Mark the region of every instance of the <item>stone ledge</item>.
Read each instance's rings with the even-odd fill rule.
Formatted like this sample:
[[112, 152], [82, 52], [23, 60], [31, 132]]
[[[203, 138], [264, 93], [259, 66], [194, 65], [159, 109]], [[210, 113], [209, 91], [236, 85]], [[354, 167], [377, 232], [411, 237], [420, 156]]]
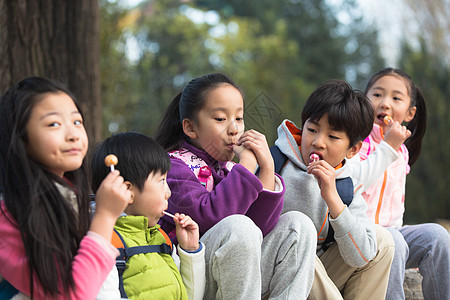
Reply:
[[422, 277], [419, 272], [418, 269], [412, 268], [411, 269], [407, 269], [405, 272], [404, 291], [405, 295], [405, 299], [410, 300], [422, 300], [424, 299], [422, 291]]

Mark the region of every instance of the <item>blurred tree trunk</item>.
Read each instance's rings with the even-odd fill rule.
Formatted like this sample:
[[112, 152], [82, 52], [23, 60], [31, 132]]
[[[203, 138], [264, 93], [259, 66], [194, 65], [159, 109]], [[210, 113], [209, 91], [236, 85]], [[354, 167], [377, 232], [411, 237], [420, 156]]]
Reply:
[[0, 91], [3, 92], [14, 83], [28, 76], [41, 76], [56, 79], [65, 82], [78, 99], [84, 113], [86, 127], [91, 143], [99, 140], [101, 131], [101, 106], [100, 83], [99, 50], [99, 6], [98, 1], [90, 0], [18, 0], [14, 1], [6, 0], [0, 0]]

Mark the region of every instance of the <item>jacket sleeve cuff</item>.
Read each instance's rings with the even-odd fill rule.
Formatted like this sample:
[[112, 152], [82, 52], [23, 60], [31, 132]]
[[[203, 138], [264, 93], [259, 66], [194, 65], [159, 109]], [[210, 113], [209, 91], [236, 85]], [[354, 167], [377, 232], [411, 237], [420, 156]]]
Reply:
[[278, 174], [275, 174], [275, 186], [274, 191], [263, 188], [263, 192], [264, 191], [272, 193], [279, 193], [283, 192], [283, 184]]
[[398, 152], [387, 143], [383, 140], [384, 141], [381, 141], [377, 149], [380, 151], [384, 151], [389, 159], [390, 158], [391, 158], [391, 162], [393, 162], [399, 158], [399, 156]]

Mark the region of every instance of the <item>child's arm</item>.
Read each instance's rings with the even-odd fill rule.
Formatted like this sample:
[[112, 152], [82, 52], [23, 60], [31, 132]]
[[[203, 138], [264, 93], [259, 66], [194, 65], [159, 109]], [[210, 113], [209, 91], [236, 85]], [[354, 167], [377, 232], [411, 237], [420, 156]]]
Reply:
[[203, 299], [205, 286], [206, 282], [205, 275], [204, 245], [200, 249], [199, 238], [199, 229], [197, 223], [190, 218], [190, 217], [183, 214], [176, 213], [174, 218], [173, 218], [176, 225], [176, 232], [178, 243], [178, 251], [180, 259], [180, 271], [189, 299]]
[[[110, 243], [112, 233], [115, 221], [125, 207], [130, 195], [126, 190], [123, 180], [118, 171], [114, 171], [107, 176], [99, 189], [96, 199], [97, 201], [96, 212], [88, 233], [82, 240], [72, 263], [72, 272], [75, 283], [75, 289], [71, 291], [70, 295], [64, 295], [62, 299], [94, 299], [107, 276], [115, 264], [115, 258], [118, 252]], [[29, 268], [25, 252], [18, 228], [9, 222], [7, 217], [5, 223], [0, 212], [0, 234], [2, 238], [0, 242], [0, 272], [8, 281], [25, 294], [30, 295]], [[34, 275], [34, 296], [38, 299], [48, 298], [38, 280]]]
[[346, 263], [354, 267], [361, 267], [368, 263], [375, 255], [376, 251], [376, 241], [374, 224], [366, 217], [366, 205], [364, 200], [361, 195], [361, 188], [356, 191], [349, 209], [344, 203], [343, 203], [337, 191], [335, 183], [335, 170], [326, 162], [322, 160], [311, 163], [308, 167], [308, 173], [313, 174], [317, 179], [322, 197], [326, 202], [329, 209], [330, 219], [330, 223], [335, 232], [335, 238], [343, 258]]
[[[57, 299], [94, 299], [99, 291], [108, 274], [114, 266], [116, 257], [119, 253], [109, 242], [96, 233], [90, 232], [81, 240], [80, 246], [76, 254], [72, 263], [72, 272], [75, 283], [75, 289], [68, 295], [62, 295]], [[30, 276], [29, 267], [19, 229], [15, 224], [11, 223], [12, 217], [0, 213], [0, 256], [0, 272], [7, 281], [13, 285], [20, 291], [26, 295], [30, 295]], [[33, 294], [35, 299], [50, 299], [49, 295], [45, 294], [43, 288], [34, 274]]]
[[359, 154], [348, 161], [351, 166], [352, 178], [363, 184], [367, 188], [371, 186], [383, 175], [383, 173], [393, 162], [399, 158], [398, 150], [404, 142], [412, 133], [404, 126], [402, 126], [397, 122], [392, 122], [387, 128], [383, 141], [377, 146], [375, 151], [367, 147], [362, 147]]
[[308, 173], [314, 175], [318, 182], [322, 197], [325, 201], [329, 209], [330, 215], [333, 219], [337, 218], [344, 209], [345, 205], [342, 201], [337, 191], [335, 181], [335, 171], [333, 167], [323, 160], [318, 160], [320, 161], [313, 162], [308, 165]]
[[100, 235], [109, 241], [111, 240], [112, 232], [117, 219], [126, 207], [131, 198], [131, 192], [124, 183], [124, 179], [120, 175], [119, 171], [115, 170], [107, 175], [101, 184], [96, 194], [96, 212], [92, 220], [91, 225], [89, 230]]
[[173, 219], [175, 223], [176, 227], [176, 234], [178, 242], [181, 248], [186, 251], [191, 252], [198, 250], [199, 246], [199, 229], [198, 224], [189, 217], [183, 214], [176, 213]]
[[[257, 162], [260, 168], [259, 178], [265, 189], [273, 191], [275, 189], [274, 164], [273, 159], [268, 146], [267, 141], [264, 135], [254, 130], [249, 130], [242, 135], [238, 141], [238, 146], [243, 146], [253, 152]], [[246, 165], [246, 160], [242, 154], [237, 154], [241, 164]], [[253, 173], [256, 167], [255, 164], [253, 170], [249, 169]]]

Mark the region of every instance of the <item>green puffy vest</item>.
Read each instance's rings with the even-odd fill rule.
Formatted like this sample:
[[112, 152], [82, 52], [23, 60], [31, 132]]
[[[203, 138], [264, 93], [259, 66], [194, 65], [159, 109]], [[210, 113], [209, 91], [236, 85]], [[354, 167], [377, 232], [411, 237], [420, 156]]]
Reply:
[[[178, 269], [171, 255], [158, 253], [146, 253], [131, 256], [127, 261], [125, 270], [123, 274], [123, 283], [125, 291], [129, 299], [183, 299], [187, 299], [187, 294]], [[159, 245], [166, 242], [164, 237], [158, 229], [160, 225], [148, 228], [148, 218], [140, 216], [125, 216], [118, 219], [116, 223], [115, 228], [120, 234], [127, 247], [154, 245]]]

